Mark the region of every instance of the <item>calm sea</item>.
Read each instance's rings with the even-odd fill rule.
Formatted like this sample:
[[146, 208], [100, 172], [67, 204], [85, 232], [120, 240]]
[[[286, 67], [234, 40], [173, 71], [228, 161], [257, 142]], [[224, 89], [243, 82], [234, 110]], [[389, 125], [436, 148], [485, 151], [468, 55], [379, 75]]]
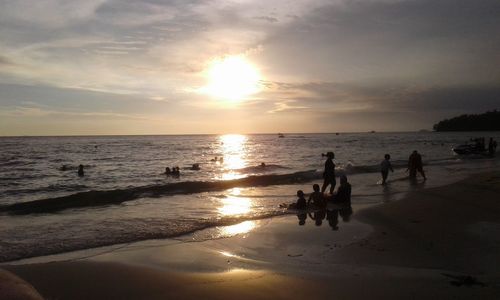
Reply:
[[[498, 169], [499, 158], [477, 156], [464, 158], [455, 155], [451, 148], [476, 136], [493, 137], [500, 141], [500, 133], [423, 133], [286, 134], [282, 139], [276, 135], [194, 135], [172, 136], [103, 136], [81, 137], [0, 137], [0, 261], [8, 261], [22, 258], [156, 238], [174, 237], [201, 229], [245, 222], [249, 228], [249, 221], [287, 213], [278, 207], [280, 203], [294, 202], [296, 190], [300, 188], [309, 194], [312, 183], [320, 183], [324, 160], [320, 154], [335, 151], [338, 174], [346, 173], [353, 187], [353, 204], [374, 204], [395, 199], [416, 188], [426, 188], [454, 182], [476, 172]], [[422, 154], [429, 180], [413, 185], [406, 180], [406, 165], [409, 154], [416, 149]], [[385, 153], [391, 154], [395, 172], [389, 175], [389, 186], [379, 186], [379, 165]], [[165, 167], [180, 167], [180, 177], [165, 176]], [[77, 176], [77, 166], [84, 165], [85, 177]], [[192, 164], [199, 164], [200, 170], [191, 170]], [[220, 235], [237, 234], [237, 230], [230, 233], [221, 231]]]

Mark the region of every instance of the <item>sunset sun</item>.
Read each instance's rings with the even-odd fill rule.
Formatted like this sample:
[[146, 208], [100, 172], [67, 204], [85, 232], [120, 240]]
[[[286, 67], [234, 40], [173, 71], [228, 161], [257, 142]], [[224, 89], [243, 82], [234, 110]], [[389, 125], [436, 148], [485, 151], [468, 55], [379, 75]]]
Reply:
[[257, 93], [259, 90], [259, 84], [260, 76], [258, 70], [249, 62], [244, 57], [238, 56], [230, 56], [212, 62], [212, 63], [207, 71], [208, 81], [208, 85], [202, 90], [207, 94], [215, 98], [233, 101], [240, 101], [253, 94]]

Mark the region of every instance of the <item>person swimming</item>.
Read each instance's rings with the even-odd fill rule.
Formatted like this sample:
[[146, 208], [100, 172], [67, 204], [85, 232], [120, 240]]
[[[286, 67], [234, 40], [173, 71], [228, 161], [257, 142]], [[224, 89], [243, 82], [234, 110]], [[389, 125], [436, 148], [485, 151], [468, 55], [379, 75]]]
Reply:
[[78, 168], [78, 172], [77, 172], [80, 177], [84, 176], [84, 167], [81, 163]]
[[169, 175], [173, 174], [172, 173], [171, 169], [168, 167], [165, 168], [165, 173], [163, 174]]
[[198, 163], [195, 163], [195, 165], [194, 163], [190, 169], [193, 170], [200, 170], [200, 167]]

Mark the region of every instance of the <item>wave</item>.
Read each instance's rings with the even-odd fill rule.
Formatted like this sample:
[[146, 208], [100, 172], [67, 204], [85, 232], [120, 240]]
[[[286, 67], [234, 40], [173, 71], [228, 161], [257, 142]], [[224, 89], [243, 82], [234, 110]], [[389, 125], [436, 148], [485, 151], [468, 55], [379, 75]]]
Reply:
[[247, 167], [246, 168], [236, 169], [235, 171], [241, 174], [248, 174], [263, 173], [289, 169], [291, 168], [283, 166], [276, 164], [267, 164], [264, 166], [260, 165]]
[[15, 214], [46, 213], [59, 211], [64, 209], [107, 205], [112, 204], [118, 204], [144, 197], [157, 197], [180, 194], [189, 194], [224, 190], [236, 187], [250, 187], [276, 185], [302, 183], [321, 178], [321, 174], [315, 170], [306, 171], [280, 175], [272, 174], [268, 175], [250, 176], [240, 179], [221, 181], [190, 181], [173, 183], [161, 185], [152, 185], [135, 187], [103, 191], [91, 191], [81, 192], [65, 196], [37, 200], [0, 206], [0, 212], [5, 212]]
[[63, 243], [61, 237], [53, 236], [49, 233], [43, 237], [30, 239], [19, 243], [13, 242], [4, 242], [0, 241], [0, 250], [0, 263], [33, 257], [37, 257], [42, 256], [100, 247], [131, 243], [153, 239], [159, 239], [174, 238], [201, 230], [225, 226], [235, 225], [245, 221], [259, 220], [287, 214], [285, 210], [277, 210], [256, 215], [246, 216], [216, 218], [195, 220], [167, 220], [163, 219], [151, 220], [135, 219], [117, 224], [113, 221], [105, 222], [99, 225], [101, 226], [92, 230], [91, 235], [95, 234], [94, 238], [65, 238]]

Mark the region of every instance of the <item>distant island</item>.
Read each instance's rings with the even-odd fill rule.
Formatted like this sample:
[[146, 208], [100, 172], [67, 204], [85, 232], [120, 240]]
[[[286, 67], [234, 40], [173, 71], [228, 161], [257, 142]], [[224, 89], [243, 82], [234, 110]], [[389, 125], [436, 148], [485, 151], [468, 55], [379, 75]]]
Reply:
[[455, 117], [450, 119], [446, 119], [439, 122], [432, 127], [436, 131], [500, 131], [500, 112], [496, 110], [492, 110], [494, 111], [489, 111], [482, 114], [466, 114]]

